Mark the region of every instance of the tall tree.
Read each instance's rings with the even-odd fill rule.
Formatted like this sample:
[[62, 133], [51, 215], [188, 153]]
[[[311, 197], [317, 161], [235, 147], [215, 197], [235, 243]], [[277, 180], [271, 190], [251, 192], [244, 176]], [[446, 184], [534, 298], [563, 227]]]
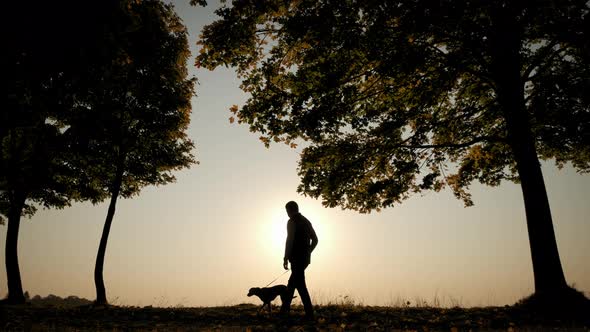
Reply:
[[64, 146], [58, 127], [29, 119], [30, 123], [25, 126], [16, 126], [9, 129], [7, 134], [1, 140], [0, 172], [4, 182], [0, 192], [0, 212], [8, 218], [5, 248], [5, 263], [8, 285], [8, 297], [2, 303], [20, 304], [24, 301], [18, 258], [18, 237], [20, 226], [21, 216], [26, 215], [32, 216], [36, 210], [36, 206], [41, 205], [48, 208], [62, 208], [69, 204], [74, 195], [67, 178], [73, 176], [70, 169], [65, 165], [63, 159], [64, 151], [59, 148]]
[[[172, 7], [158, 0], [123, 0], [111, 5], [92, 36], [88, 51], [92, 70], [83, 78], [89, 82], [80, 84], [90, 91], [81, 93], [76, 99], [76, 106], [68, 116], [71, 126], [68, 133], [78, 140], [72, 139], [73, 164], [83, 182], [87, 184], [81, 195], [91, 197], [97, 202], [108, 196], [110, 201], [96, 259], [94, 275], [98, 304], [107, 304], [106, 292], [103, 275], [106, 248], [118, 198], [135, 196], [144, 186], [165, 184], [175, 180], [172, 171], [187, 167], [196, 161], [191, 152], [194, 146], [186, 133], [190, 119], [191, 101], [195, 79], [188, 78], [187, 60], [190, 55], [186, 29]], [[96, 80], [101, 84], [91, 84]]]
[[232, 107], [239, 123], [247, 123], [266, 145], [273, 141], [291, 144], [299, 137], [308, 142], [299, 161], [300, 192], [315, 198], [321, 197], [324, 205], [368, 212], [397, 204], [415, 193], [448, 187], [467, 205], [473, 205], [467, 188], [474, 180], [495, 187], [505, 180], [521, 183], [522, 187], [533, 267], [536, 296], [554, 298], [570, 292], [565, 280], [557, 248], [550, 209], [539, 159], [553, 159], [559, 167], [569, 162], [580, 172], [590, 171], [590, 87], [589, 6], [586, 0], [544, 1], [454, 1], [450, 0], [384, 1], [329, 0], [321, 1], [261, 1], [235, 0], [216, 11], [221, 18], [203, 29], [197, 65], [211, 69], [223, 65], [235, 67], [242, 80], [242, 89], [252, 95], [242, 108]]
[[[73, 104], [72, 80], [72, 76], [64, 75], [68, 67], [76, 58], [77, 41], [83, 39], [82, 19], [68, 16], [70, 7], [64, 2], [57, 4], [41, 3], [32, 8], [20, 2], [8, 3], [5, 9], [8, 14], [3, 23], [8, 25], [1, 30], [6, 33], [2, 41], [6, 47], [1, 61], [3, 86], [6, 92], [0, 106], [0, 213], [8, 220], [5, 248], [5, 261], [8, 285], [8, 296], [2, 303], [24, 303], [18, 258], [18, 238], [21, 216], [33, 214], [38, 206], [62, 208], [78, 197], [75, 188], [75, 172], [67, 162], [68, 144], [64, 133], [67, 128], [57, 120], [64, 115]], [[71, 26], [79, 28], [73, 30]]]

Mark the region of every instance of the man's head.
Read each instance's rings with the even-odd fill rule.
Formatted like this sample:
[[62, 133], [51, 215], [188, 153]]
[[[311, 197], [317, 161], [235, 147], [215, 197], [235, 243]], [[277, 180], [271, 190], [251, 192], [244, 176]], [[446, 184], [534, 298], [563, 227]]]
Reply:
[[299, 213], [299, 209], [297, 203], [293, 201], [289, 201], [286, 205], [285, 207], [288, 215], [289, 217], [293, 217], [295, 215]]

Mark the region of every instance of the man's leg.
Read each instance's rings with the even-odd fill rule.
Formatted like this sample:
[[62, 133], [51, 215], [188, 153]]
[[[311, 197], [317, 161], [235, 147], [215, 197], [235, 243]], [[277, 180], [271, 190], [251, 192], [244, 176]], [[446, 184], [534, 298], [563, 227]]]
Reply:
[[290, 306], [293, 298], [294, 292], [297, 287], [297, 283], [298, 275], [299, 271], [295, 269], [291, 265], [291, 274], [288, 282], [287, 289], [287, 293], [285, 299], [285, 300], [282, 304], [281, 311], [279, 311], [283, 314], [288, 314], [290, 311]]
[[306, 284], [304, 272], [306, 266], [302, 268], [301, 269], [301, 273], [299, 282], [297, 286], [297, 290], [301, 298], [301, 300], [304, 306], [306, 317], [311, 318], [315, 317], [314, 316], [313, 307], [311, 301], [311, 300]]

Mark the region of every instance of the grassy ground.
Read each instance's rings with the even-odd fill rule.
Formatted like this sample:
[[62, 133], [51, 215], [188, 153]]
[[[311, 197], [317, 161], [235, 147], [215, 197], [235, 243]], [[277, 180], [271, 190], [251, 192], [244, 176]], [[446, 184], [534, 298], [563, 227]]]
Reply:
[[543, 314], [519, 307], [453, 308], [405, 307], [377, 307], [353, 305], [328, 305], [316, 307], [316, 319], [312, 322], [304, 321], [302, 308], [295, 306], [289, 318], [270, 317], [257, 314], [258, 306], [250, 304], [222, 307], [190, 308], [127, 307], [123, 306], [95, 307], [91, 305], [75, 306], [35, 305], [28, 304], [19, 306], [8, 306], [0, 307], [0, 331], [346, 331], [350, 330], [369, 331], [576, 331], [590, 331], [590, 313], [574, 316], [562, 315], [558, 316]]

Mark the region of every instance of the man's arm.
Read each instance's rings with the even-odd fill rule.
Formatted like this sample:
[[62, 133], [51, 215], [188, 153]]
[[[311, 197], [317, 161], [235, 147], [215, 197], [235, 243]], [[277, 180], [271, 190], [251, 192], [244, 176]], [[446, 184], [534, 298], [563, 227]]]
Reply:
[[283, 267], [288, 270], [288, 259], [291, 258], [292, 251], [294, 238], [294, 229], [295, 225], [294, 224], [290, 219], [287, 224], [287, 237], [285, 245], [285, 250], [283, 262]]
[[310, 233], [311, 243], [310, 250], [310, 254], [314, 250], [318, 243], [318, 238], [312, 225], [309, 222]]

